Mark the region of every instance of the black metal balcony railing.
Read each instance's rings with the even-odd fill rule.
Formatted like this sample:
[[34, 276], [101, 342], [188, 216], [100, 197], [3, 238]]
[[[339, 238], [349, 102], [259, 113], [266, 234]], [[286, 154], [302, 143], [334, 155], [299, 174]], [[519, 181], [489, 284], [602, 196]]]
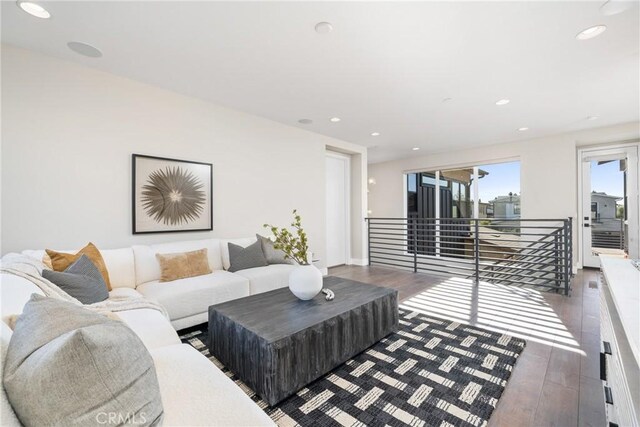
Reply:
[[592, 239], [592, 248], [603, 248], [625, 250], [625, 233], [624, 220], [620, 219], [603, 219], [595, 221], [592, 221], [591, 227]]
[[448, 218], [435, 219], [419, 218], [368, 218], [369, 265], [382, 265], [421, 272], [475, 279], [476, 284], [482, 281], [519, 286], [537, 287], [556, 290], [569, 296], [572, 273], [572, 219], [500, 219], [490, 218], [470, 219]]

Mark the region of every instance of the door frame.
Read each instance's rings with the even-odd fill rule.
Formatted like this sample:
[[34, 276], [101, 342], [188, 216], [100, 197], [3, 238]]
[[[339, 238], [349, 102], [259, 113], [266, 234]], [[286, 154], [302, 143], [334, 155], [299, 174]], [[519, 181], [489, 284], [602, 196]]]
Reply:
[[[622, 154], [626, 154], [631, 150], [635, 150], [635, 169], [633, 164], [627, 164], [628, 171], [627, 176], [628, 181], [635, 181], [635, 188], [627, 188], [628, 206], [634, 205], [635, 209], [630, 209], [627, 213], [627, 222], [630, 224], [635, 224], [636, 228], [633, 238], [635, 244], [633, 247], [630, 239], [629, 249], [630, 255], [640, 256], [638, 252], [640, 249], [640, 226], [638, 218], [640, 217], [640, 175], [638, 172], [638, 165], [640, 162], [640, 142], [634, 142], [630, 143], [625, 143], [579, 147], [577, 151], [577, 181], [578, 185], [577, 192], [577, 210], [578, 214], [576, 219], [578, 255], [578, 268], [584, 268], [584, 262], [585, 258], [584, 249], [584, 199], [583, 201], [585, 184], [583, 181], [584, 176], [583, 172], [584, 164], [589, 157], [614, 157]], [[588, 217], [591, 217], [591, 211], [589, 207]]]
[[[345, 251], [345, 265], [349, 265], [353, 264], [351, 257], [351, 236], [352, 232], [351, 227], [351, 195], [352, 191], [351, 184], [351, 156], [347, 154], [344, 154], [326, 149], [326, 156], [345, 161], [346, 168], [345, 175], [345, 213], [346, 217], [345, 242], [346, 246]], [[327, 242], [328, 236], [325, 234], [325, 246]], [[328, 266], [328, 252], [327, 254], [327, 268]], [[326, 173], [326, 163], [325, 165], [325, 175]], [[325, 207], [325, 216], [326, 214], [326, 205]], [[325, 220], [325, 228], [326, 226], [326, 218]], [[326, 194], [325, 196], [325, 203], [326, 201]]]

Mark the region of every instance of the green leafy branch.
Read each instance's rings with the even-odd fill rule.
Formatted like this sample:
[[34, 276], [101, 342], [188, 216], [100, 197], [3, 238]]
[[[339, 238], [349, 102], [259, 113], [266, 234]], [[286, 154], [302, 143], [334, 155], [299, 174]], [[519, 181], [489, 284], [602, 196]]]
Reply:
[[309, 251], [307, 235], [302, 227], [301, 218], [296, 209], [293, 209], [294, 220], [291, 224], [293, 232], [286, 228], [281, 228], [268, 224], [264, 224], [264, 227], [270, 229], [275, 238], [274, 244], [274, 248], [281, 250], [285, 253], [285, 257], [294, 261], [301, 265], [310, 265], [307, 256]]

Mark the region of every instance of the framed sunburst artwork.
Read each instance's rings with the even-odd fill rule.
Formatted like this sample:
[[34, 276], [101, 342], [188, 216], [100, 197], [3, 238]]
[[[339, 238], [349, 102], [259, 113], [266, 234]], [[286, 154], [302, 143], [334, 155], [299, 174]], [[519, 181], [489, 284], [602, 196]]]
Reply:
[[213, 171], [212, 164], [143, 155], [132, 154], [132, 196], [133, 234], [172, 232], [197, 231], [207, 231], [212, 230], [212, 183]]

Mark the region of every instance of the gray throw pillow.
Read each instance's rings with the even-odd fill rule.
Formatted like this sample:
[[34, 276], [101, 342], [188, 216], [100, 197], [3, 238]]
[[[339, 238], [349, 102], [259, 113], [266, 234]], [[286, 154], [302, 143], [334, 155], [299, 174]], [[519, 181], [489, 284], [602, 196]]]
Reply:
[[86, 255], [83, 255], [72, 264], [63, 272], [59, 272], [51, 270], [43, 270], [42, 276], [58, 286], [64, 291], [84, 304], [92, 304], [106, 300], [109, 296], [106, 284], [102, 275], [96, 266]]
[[154, 365], [150, 354], [138, 336], [122, 322], [114, 320], [82, 307], [68, 302], [33, 294], [18, 319], [7, 352], [3, 375], [3, 383], [10, 402], [22, 424], [29, 426], [67, 426], [72, 425], [89, 426], [105, 424], [115, 424], [159, 425], [164, 414]]
[[243, 249], [243, 247], [232, 243], [228, 243], [230, 266], [228, 271], [233, 272], [256, 267], [267, 266], [268, 264], [263, 252], [260, 240], [259, 240]]
[[256, 234], [257, 239], [261, 242], [263, 252], [268, 264], [296, 264], [292, 259], [286, 258], [284, 251], [275, 248], [273, 242], [269, 239], [263, 236]]

